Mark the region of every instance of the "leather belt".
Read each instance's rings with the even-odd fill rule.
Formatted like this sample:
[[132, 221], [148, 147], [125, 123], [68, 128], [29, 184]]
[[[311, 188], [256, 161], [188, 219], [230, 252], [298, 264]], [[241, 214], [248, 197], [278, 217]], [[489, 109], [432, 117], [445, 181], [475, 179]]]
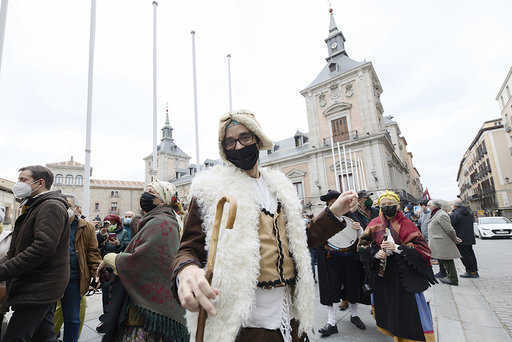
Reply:
[[351, 252], [355, 251], [354, 246], [352, 246], [345, 248], [334, 248], [330, 246], [327, 244], [325, 244], [324, 247], [324, 249], [328, 251], [339, 252]]

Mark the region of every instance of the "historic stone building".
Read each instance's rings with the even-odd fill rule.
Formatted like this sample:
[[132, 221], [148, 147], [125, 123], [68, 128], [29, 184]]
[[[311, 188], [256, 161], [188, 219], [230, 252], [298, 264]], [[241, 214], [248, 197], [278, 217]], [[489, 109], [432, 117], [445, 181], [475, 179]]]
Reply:
[[10, 229], [14, 224], [15, 219], [17, 216], [17, 214], [19, 203], [16, 202], [13, 194], [12, 189], [15, 183], [15, 182], [8, 180], [9, 179], [0, 178], [0, 206], [5, 207], [5, 216], [3, 224], [4, 228]]
[[473, 211], [486, 210], [490, 213], [499, 210], [503, 214], [512, 218], [512, 157], [507, 147], [510, 138], [506, 131], [501, 118], [484, 122], [469, 147], [466, 151], [460, 163], [457, 175], [457, 180], [460, 191], [460, 197], [470, 205]]
[[[156, 178], [163, 181], [167, 181], [189, 175], [194, 175], [196, 171], [196, 166], [189, 163], [191, 158], [177, 146], [174, 141], [172, 133], [173, 129], [170, 124], [168, 113], [166, 113], [166, 121], [162, 131], [161, 143], [157, 147], [157, 169]], [[152, 172], [152, 154], [151, 154], [144, 158], [145, 164], [145, 183], [147, 184], [151, 182]]]
[[[172, 134], [173, 129], [170, 125], [168, 113], [166, 113], [166, 121], [162, 131], [161, 143], [157, 147], [157, 166], [156, 179], [170, 182], [175, 185], [180, 199], [186, 201], [191, 183], [193, 178], [198, 171], [197, 165], [189, 163], [191, 158], [175, 143]], [[145, 180], [146, 184], [150, 183], [152, 178], [152, 154], [144, 158], [145, 166]], [[208, 168], [220, 163], [220, 160], [206, 159], [201, 166], [201, 169]]]
[[502, 121], [506, 132], [508, 136], [507, 142], [507, 146], [510, 153], [512, 156], [512, 67], [511, 67], [497, 95], [496, 100], [500, 106], [501, 114]]
[[[90, 179], [90, 212], [88, 216], [89, 219], [102, 219], [109, 214], [123, 215], [127, 211], [140, 212], [139, 200], [144, 188], [144, 182], [136, 181], [104, 180]], [[80, 205], [83, 205], [84, 197], [84, 186], [85, 168], [83, 164], [77, 162], [72, 158], [68, 161], [46, 164], [46, 165], [54, 174], [54, 184], [52, 189], [56, 190], [60, 190], [65, 194], [70, 194], [74, 195]]]
[[[390, 117], [384, 117], [380, 96], [383, 90], [376, 72], [371, 62], [359, 62], [350, 58], [345, 47], [345, 37], [336, 24], [331, 10], [328, 36], [325, 40], [328, 54], [325, 66], [318, 75], [301, 93], [305, 97], [309, 132], [298, 132], [292, 137], [275, 143], [272, 151], [263, 151], [260, 155], [260, 162], [263, 167], [279, 168], [292, 180], [306, 209], [316, 212], [323, 206], [319, 199], [320, 195], [337, 186], [342, 189], [366, 187], [370, 191], [378, 193], [387, 189], [396, 190], [404, 200], [420, 199], [423, 191], [418, 174], [412, 163], [412, 155], [407, 152], [405, 141], [396, 122]], [[353, 152], [351, 160], [338, 153], [338, 144], [347, 151]]]

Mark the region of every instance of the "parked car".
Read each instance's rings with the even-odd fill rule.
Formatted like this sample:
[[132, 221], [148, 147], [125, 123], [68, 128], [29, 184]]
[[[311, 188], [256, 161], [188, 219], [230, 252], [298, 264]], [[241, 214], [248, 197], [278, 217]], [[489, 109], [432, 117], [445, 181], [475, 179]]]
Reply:
[[475, 236], [479, 238], [484, 239], [496, 237], [505, 237], [512, 238], [512, 222], [508, 218], [504, 217], [478, 217], [478, 221], [474, 223]]

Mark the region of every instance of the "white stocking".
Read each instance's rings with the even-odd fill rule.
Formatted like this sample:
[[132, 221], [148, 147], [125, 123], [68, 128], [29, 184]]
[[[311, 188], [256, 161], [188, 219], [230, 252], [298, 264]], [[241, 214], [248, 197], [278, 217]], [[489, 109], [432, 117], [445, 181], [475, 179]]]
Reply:
[[351, 317], [358, 316], [358, 305], [357, 303], [353, 303], [353, 305], [351, 302], [350, 306], [351, 312], [351, 316], [353, 316]]
[[332, 305], [328, 307], [328, 318], [327, 323], [331, 325], [336, 325], [336, 310], [335, 305]]

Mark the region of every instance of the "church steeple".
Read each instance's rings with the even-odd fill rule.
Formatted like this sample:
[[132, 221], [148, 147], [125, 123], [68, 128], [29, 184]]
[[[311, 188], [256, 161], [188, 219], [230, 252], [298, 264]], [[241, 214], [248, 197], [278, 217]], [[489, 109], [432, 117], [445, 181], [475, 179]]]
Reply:
[[328, 57], [326, 58], [328, 62], [337, 56], [341, 54], [347, 55], [346, 51], [344, 46], [345, 38], [342, 32], [338, 28], [336, 24], [332, 7], [329, 11], [330, 15], [329, 36], [325, 40], [328, 50]]
[[166, 121], [164, 126], [162, 129], [162, 141], [168, 140], [172, 142], [173, 140], [172, 133], [173, 129], [170, 124], [168, 110], [167, 106], [166, 109]]

